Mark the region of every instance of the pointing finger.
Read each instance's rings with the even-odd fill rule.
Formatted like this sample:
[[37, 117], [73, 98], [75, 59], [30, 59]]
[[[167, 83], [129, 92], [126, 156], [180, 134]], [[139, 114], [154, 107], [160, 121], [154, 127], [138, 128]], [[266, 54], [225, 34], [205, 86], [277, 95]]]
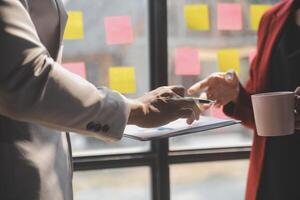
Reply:
[[190, 95], [194, 95], [194, 94], [199, 92], [202, 91], [209, 86], [209, 84], [210, 78], [206, 78], [208, 79], [205, 79], [195, 84], [188, 89], [187, 93]]

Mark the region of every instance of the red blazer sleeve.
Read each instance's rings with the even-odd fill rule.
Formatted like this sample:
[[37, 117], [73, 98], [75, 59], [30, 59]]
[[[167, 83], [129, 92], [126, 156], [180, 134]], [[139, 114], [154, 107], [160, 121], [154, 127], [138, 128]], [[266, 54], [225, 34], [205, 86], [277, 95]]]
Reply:
[[232, 102], [224, 106], [223, 110], [225, 114], [232, 118], [239, 120], [241, 120], [243, 125], [247, 126], [246, 127], [254, 129], [255, 127], [254, 117], [252, 104], [251, 99], [251, 94], [252, 94], [250, 90], [252, 82], [250, 78], [247, 84], [246, 88], [244, 88], [241, 84], [240, 87], [240, 92], [238, 98], [237, 103], [232, 103]]

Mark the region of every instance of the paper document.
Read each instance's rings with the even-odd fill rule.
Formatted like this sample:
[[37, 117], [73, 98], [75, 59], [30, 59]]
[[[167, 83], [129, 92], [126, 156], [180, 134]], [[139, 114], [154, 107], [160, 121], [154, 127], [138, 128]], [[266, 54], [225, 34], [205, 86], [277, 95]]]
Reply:
[[208, 117], [201, 116], [200, 120], [195, 122], [191, 125], [186, 124], [186, 119], [179, 119], [164, 126], [159, 127], [155, 128], [141, 128], [137, 126], [133, 125], [127, 125], [125, 131], [124, 136], [130, 138], [142, 141], [146, 141], [150, 140], [166, 138], [171, 137], [188, 134], [197, 133], [213, 129], [215, 129], [236, 124], [241, 123], [235, 120], [229, 119], [223, 119]]

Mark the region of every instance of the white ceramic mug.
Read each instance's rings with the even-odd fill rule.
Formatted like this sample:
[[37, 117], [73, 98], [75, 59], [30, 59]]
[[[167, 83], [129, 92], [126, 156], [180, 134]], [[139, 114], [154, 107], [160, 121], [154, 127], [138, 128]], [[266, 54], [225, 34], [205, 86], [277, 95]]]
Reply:
[[263, 136], [281, 136], [293, 134], [295, 131], [295, 117], [294, 113], [295, 105], [295, 96], [294, 92], [273, 92], [271, 93], [265, 93], [253, 95], [251, 96], [252, 100], [254, 114], [256, 127], [258, 135]]

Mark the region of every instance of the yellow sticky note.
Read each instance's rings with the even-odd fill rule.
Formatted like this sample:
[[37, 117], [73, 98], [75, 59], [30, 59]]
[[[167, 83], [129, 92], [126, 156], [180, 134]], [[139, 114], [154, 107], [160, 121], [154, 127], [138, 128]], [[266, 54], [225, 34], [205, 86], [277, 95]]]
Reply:
[[218, 62], [219, 70], [222, 72], [226, 72], [229, 70], [233, 70], [237, 73], [239, 74], [240, 72], [240, 55], [238, 50], [236, 49], [221, 49], [223, 50], [219, 50], [217, 54], [218, 58]]
[[205, 31], [210, 29], [208, 5], [204, 4], [188, 4], [190, 5], [185, 5], [184, 10], [184, 15], [186, 23], [188, 28], [194, 30], [203, 30]]
[[83, 18], [83, 13], [80, 11], [71, 11], [69, 12], [68, 13], [68, 19], [66, 27], [64, 34], [64, 39], [70, 40], [79, 39], [83, 39], [84, 35]]
[[136, 86], [135, 71], [134, 67], [126, 67], [118, 66], [116, 67], [111, 67], [109, 70], [109, 85], [111, 89], [118, 91], [121, 93], [130, 94], [136, 93]]
[[265, 12], [272, 7], [271, 5], [255, 4], [254, 4], [250, 6], [251, 24], [251, 29], [256, 31], [257, 29], [258, 31], [259, 24], [262, 17]]

